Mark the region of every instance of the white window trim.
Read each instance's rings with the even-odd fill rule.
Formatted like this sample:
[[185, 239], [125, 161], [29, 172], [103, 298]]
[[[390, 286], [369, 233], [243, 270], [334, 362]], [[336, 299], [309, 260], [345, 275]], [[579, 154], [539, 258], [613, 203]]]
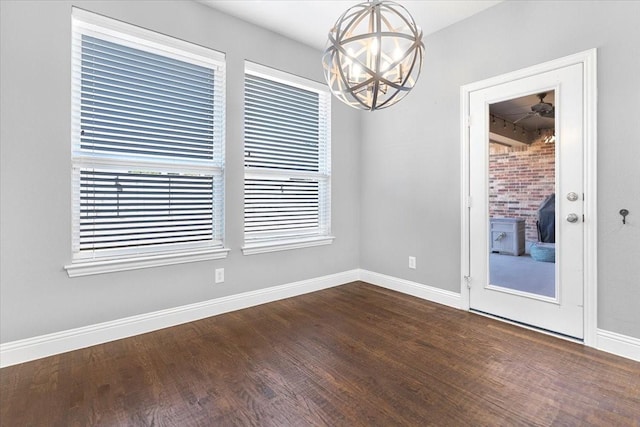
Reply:
[[173, 252], [165, 254], [158, 254], [117, 259], [105, 259], [90, 261], [77, 262], [64, 266], [69, 277], [75, 277], [130, 270], [153, 267], [163, 266], [209, 260], [222, 259], [226, 258], [230, 249], [224, 248], [217, 248], [177, 253]]
[[[90, 34], [96, 32], [109, 38], [120, 33], [126, 34], [136, 44], [143, 45], [151, 50], [176, 59], [182, 59], [186, 53], [192, 62], [207, 67], [215, 67], [221, 74], [223, 88], [221, 92], [222, 120], [224, 125], [226, 104], [225, 95], [225, 54], [214, 50], [93, 13], [72, 6], [72, 19], [74, 27]], [[72, 263], [64, 266], [69, 277], [74, 277], [193, 262], [226, 258], [230, 249], [224, 247], [224, 207], [222, 221], [223, 227], [221, 240], [202, 248], [176, 249], [164, 252], [160, 251], [145, 253], [144, 249], [138, 254], [109, 257], [105, 256], [98, 259], [73, 257]], [[88, 165], [108, 165], [113, 166], [130, 164], [130, 159], [87, 157], [75, 151], [75, 142], [72, 151], [72, 160], [73, 168], [84, 167]], [[197, 164], [183, 165], [183, 169], [190, 169], [221, 173], [224, 181], [224, 149], [225, 137], [223, 128], [220, 137], [222, 154], [222, 167], [197, 166]], [[174, 169], [182, 163], [179, 159], [174, 162], [165, 161], [146, 162], [147, 166], [154, 165], [161, 169]], [[72, 114], [72, 121], [76, 120], [76, 110]], [[79, 136], [74, 133], [72, 136], [73, 140]], [[72, 129], [77, 130], [72, 122]], [[78, 76], [72, 75], [73, 80]], [[224, 203], [224, 189], [222, 199]]]
[[[315, 174], [317, 179], [326, 180], [329, 194], [327, 202], [331, 205], [331, 152], [330, 148], [331, 126], [331, 97], [328, 89], [325, 84], [249, 61], [245, 61], [245, 73], [309, 91], [328, 93], [328, 116], [327, 131], [329, 142], [327, 158], [328, 163], [327, 174], [319, 172]], [[331, 233], [331, 210], [329, 207], [329, 219], [328, 223], [329, 231], [327, 235], [318, 235], [288, 239], [283, 237], [267, 241], [252, 243], [247, 243], [241, 248], [243, 255], [250, 255], [297, 249], [332, 244], [335, 237]], [[280, 170], [257, 169], [249, 167], [244, 167], [244, 177], [271, 175], [277, 177], [283, 175]], [[286, 176], [310, 177], [315, 173], [290, 171]]]
[[287, 85], [292, 86], [311, 91], [329, 93], [329, 89], [325, 84], [282, 71], [249, 61], [245, 61], [245, 74], [250, 74]]
[[191, 55], [190, 59], [199, 62], [201, 65], [206, 67], [218, 64], [225, 61], [225, 54], [217, 51], [143, 28], [74, 7], [72, 7], [72, 17], [75, 25], [88, 30], [97, 30], [102, 35], [125, 33], [139, 45], [144, 45], [164, 55], [170, 56], [176, 59], [181, 59], [186, 51]]
[[334, 236], [323, 236], [321, 237], [315, 237], [303, 239], [296, 239], [277, 241], [271, 241], [264, 243], [257, 243], [243, 246], [242, 249], [243, 255], [251, 255], [288, 250], [304, 248], [331, 244], [335, 238]]

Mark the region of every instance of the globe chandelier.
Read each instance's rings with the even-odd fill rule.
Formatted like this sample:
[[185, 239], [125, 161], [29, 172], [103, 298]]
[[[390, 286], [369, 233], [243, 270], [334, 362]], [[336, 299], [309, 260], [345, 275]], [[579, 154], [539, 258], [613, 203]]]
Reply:
[[415, 85], [419, 77], [423, 61], [424, 47], [422, 40], [422, 31], [416, 24], [413, 18], [405, 8], [397, 3], [387, 0], [372, 0], [352, 6], [342, 14], [328, 34], [328, 42], [322, 60], [326, 81], [332, 92], [338, 99], [354, 108], [372, 111], [392, 106], [406, 96]]

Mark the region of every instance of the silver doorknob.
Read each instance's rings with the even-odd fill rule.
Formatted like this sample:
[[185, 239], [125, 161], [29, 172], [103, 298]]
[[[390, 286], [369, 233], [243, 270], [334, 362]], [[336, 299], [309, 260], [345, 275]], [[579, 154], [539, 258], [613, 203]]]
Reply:
[[573, 223], [577, 222], [579, 218], [577, 214], [573, 213], [571, 213], [567, 215], [566, 220], [571, 223]]
[[568, 196], [566, 196], [569, 201], [577, 201], [579, 197], [577, 193], [573, 192], [571, 192], [566, 195]]

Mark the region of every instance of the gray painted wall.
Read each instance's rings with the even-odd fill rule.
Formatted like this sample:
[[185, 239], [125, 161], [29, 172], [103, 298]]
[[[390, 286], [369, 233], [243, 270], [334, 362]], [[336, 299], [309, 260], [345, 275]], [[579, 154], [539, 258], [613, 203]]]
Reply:
[[[459, 293], [460, 253], [460, 175], [459, 86], [594, 47], [598, 47], [599, 126], [599, 328], [640, 338], [640, 278], [635, 268], [640, 258], [640, 138], [635, 124], [640, 92], [640, 29], [637, 25], [640, 2], [558, 2], [508, 1], [426, 38], [427, 56], [421, 80], [414, 92], [392, 109], [363, 114], [333, 101], [333, 227], [337, 240], [330, 246], [244, 257], [239, 250], [242, 244], [242, 70], [244, 58], [322, 81], [319, 52], [191, 2], [25, 2], [1, 1], [1, 101], [0, 160], [1, 184], [0, 343], [16, 340], [361, 267]], [[70, 12], [73, 5], [226, 52], [227, 56], [227, 117], [226, 226], [227, 246], [232, 249], [228, 259], [69, 279], [61, 267], [70, 262]], [[213, 270], [224, 266], [227, 280], [223, 285], [213, 286]], [[623, 228], [617, 212], [622, 206], [632, 212]], [[418, 270], [407, 269], [408, 255], [417, 256]]]
[[[464, 21], [425, 38], [426, 58], [420, 82], [411, 94], [395, 107], [365, 117], [363, 122], [362, 173], [361, 268], [456, 292], [460, 292], [460, 87], [466, 84], [593, 48], [598, 48], [598, 256], [598, 327], [640, 339], [640, 275], [637, 268], [640, 257], [640, 139], [636, 116], [640, 94], [640, 2], [580, 1], [506, 1]], [[618, 212], [622, 207], [631, 210], [625, 227]], [[407, 269], [409, 254], [417, 257], [417, 270]]]
[[[1, 239], [0, 336], [3, 343], [234, 294], [355, 269], [359, 264], [359, 116], [357, 111], [333, 101], [332, 133], [333, 139], [332, 226], [336, 239], [332, 245], [266, 254], [243, 256], [240, 250], [243, 242], [243, 113], [243, 61], [247, 59], [322, 82], [321, 52], [217, 12], [196, 2], [176, 1], [141, 2], [23, 1], [1, 1]], [[69, 279], [62, 267], [71, 261], [70, 71], [71, 9], [72, 5], [227, 53], [226, 243], [232, 250], [227, 259]], [[225, 267], [225, 284], [214, 285], [214, 268]]]

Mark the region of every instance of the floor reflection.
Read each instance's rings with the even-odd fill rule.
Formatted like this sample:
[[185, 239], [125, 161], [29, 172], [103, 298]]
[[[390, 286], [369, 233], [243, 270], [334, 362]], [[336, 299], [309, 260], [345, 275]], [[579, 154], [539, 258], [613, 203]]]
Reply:
[[554, 298], [555, 296], [555, 263], [545, 262], [540, 262], [533, 259], [527, 254], [520, 256], [503, 255], [490, 253], [490, 282], [492, 285]]

